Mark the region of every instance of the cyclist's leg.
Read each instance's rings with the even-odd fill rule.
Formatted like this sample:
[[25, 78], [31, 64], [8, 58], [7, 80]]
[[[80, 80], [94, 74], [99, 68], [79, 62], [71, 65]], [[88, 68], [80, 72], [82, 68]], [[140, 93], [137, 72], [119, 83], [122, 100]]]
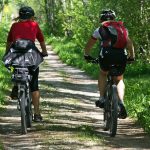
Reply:
[[124, 98], [125, 85], [124, 84], [123, 79], [123, 75], [125, 71], [126, 66], [126, 62], [127, 58], [126, 53], [125, 54], [124, 50], [113, 50], [114, 56], [114, 58], [111, 63], [114, 64], [120, 65], [116, 68], [118, 71], [118, 75], [119, 76], [115, 77], [115, 79], [117, 83], [117, 87], [119, 99], [123, 102]]
[[[113, 64], [117, 64], [122, 66], [118, 67], [118, 71], [119, 75], [116, 77], [117, 87], [118, 95], [120, 100], [119, 103], [121, 110], [120, 115], [121, 117], [119, 118], [125, 119], [127, 117], [127, 113], [123, 102], [124, 98], [125, 89], [125, 85], [123, 81], [123, 75], [125, 71], [126, 65], [127, 56], [124, 50], [115, 50], [115, 48], [112, 52], [112, 56], [114, 56], [109, 58], [111, 60], [110, 63]], [[111, 59], [112, 58], [114, 59]]]
[[125, 85], [123, 79], [123, 75], [119, 75], [121, 76], [116, 77], [117, 83], [117, 89], [119, 98], [121, 102], [122, 103], [123, 103], [125, 90]]
[[104, 71], [101, 69], [99, 74], [98, 83], [99, 92], [100, 96], [98, 101], [97, 99], [96, 103], [95, 101], [96, 107], [104, 108], [104, 104], [105, 100], [104, 97], [105, 89], [107, 81], [107, 76], [108, 72], [106, 71]]
[[32, 75], [32, 79], [30, 83], [30, 88], [32, 95], [32, 101], [34, 108], [34, 121], [38, 121], [37, 122], [42, 120], [42, 118], [40, 114], [40, 107], [39, 109], [40, 105], [40, 92], [38, 86], [38, 80], [39, 68], [38, 68], [33, 72], [34, 71], [30, 71], [31, 75]]
[[108, 49], [102, 49], [100, 56], [100, 69], [98, 81], [98, 85], [100, 96], [99, 100], [95, 102], [96, 106], [102, 108], [104, 107], [104, 100], [105, 102], [104, 98], [104, 96], [107, 80], [107, 76], [109, 68], [108, 61], [107, 56], [108, 58], [109, 52], [108, 54]]
[[105, 90], [107, 78], [108, 71], [103, 71], [101, 68], [99, 75], [98, 84], [100, 95], [100, 97], [104, 97]]
[[116, 77], [117, 85], [117, 89], [119, 98], [120, 102], [119, 100], [120, 111], [119, 118], [124, 119], [127, 117], [127, 114], [124, 104], [123, 100], [124, 101], [125, 86], [125, 85], [123, 81], [123, 75], [119, 75], [121, 76]]
[[40, 100], [40, 94], [39, 90], [37, 91], [33, 91], [32, 94], [32, 101], [34, 108], [34, 114], [40, 114], [40, 108], [39, 110]]

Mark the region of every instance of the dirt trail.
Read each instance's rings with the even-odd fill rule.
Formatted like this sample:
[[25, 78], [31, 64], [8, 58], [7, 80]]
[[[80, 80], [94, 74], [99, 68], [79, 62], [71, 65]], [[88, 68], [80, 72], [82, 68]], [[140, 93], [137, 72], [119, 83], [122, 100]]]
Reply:
[[4, 145], [4, 150], [72, 150], [105, 150], [109, 149], [116, 150], [146, 150], [150, 149], [150, 137], [146, 135], [140, 127], [135, 124], [132, 120], [128, 118], [124, 120], [119, 120], [118, 133], [116, 137], [114, 138], [109, 137], [108, 133], [103, 131], [103, 121], [102, 110], [95, 107], [94, 103], [98, 96], [97, 85], [97, 81], [91, 79], [82, 71], [78, 69], [68, 66], [64, 64], [59, 60], [58, 56], [53, 53], [50, 46], [48, 46], [49, 52], [49, 56], [45, 60], [45, 61], [42, 65], [39, 79], [41, 92], [41, 109], [44, 120], [42, 123], [33, 123], [33, 127], [29, 129], [27, 135], [20, 135], [20, 120], [19, 113], [16, 108], [16, 100], [9, 100], [8, 104], [3, 107], [7, 109], [0, 112], [0, 140]]

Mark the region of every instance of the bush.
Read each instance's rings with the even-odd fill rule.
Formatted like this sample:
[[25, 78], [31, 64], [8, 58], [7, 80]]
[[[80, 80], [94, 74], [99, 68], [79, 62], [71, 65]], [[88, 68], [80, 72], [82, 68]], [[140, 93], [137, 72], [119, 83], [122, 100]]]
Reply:
[[[8, 93], [9, 90], [7, 89], [10, 89], [10, 83], [11, 85], [10, 78], [11, 78], [10, 75], [5, 67], [2, 62], [1, 60], [0, 66], [1, 70], [0, 68], [0, 104], [3, 104], [5, 102], [5, 98]], [[2, 57], [4, 53], [4, 47], [0, 47], [0, 58], [2, 61]]]

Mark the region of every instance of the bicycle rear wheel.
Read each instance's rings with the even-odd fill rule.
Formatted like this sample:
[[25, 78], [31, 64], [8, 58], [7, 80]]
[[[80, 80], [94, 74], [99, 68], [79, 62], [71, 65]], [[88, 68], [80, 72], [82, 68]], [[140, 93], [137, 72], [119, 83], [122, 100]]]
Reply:
[[112, 85], [112, 89], [111, 92], [112, 90], [111, 97], [111, 116], [110, 131], [110, 136], [114, 137], [116, 135], [117, 131], [118, 116], [118, 94], [116, 85]]
[[27, 98], [26, 114], [26, 118], [27, 128], [30, 128], [32, 125], [32, 109], [31, 100], [30, 93], [28, 97]]
[[21, 128], [22, 134], [26, 134], [27, 132], [27, 127], [26, 120], [26, 116], [25, 103], [25, 99], [26, 101], [25, 96], [25, 91], [22, 89], [20, 92], [20, 98], [19, 96], [20, 100], [20, 104], [21, 118]]

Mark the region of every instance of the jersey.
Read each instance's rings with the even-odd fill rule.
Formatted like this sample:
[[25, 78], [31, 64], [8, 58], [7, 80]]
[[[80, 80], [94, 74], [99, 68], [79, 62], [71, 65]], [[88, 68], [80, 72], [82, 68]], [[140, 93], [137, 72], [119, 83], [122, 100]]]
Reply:
[[17, 22], [13, 24], [12, 25], [10, 31], [8, 35], [7, 41], [10, 42], [14, 42], [18, 39], [27, 39], [33, 41], [34, 43], [36, 38], [39, 42], [43, 42], [44, 41], [44, 37], [41, 30], [40, 29], [38, 23], [34, 21], [28, 20], [26, 21]]

